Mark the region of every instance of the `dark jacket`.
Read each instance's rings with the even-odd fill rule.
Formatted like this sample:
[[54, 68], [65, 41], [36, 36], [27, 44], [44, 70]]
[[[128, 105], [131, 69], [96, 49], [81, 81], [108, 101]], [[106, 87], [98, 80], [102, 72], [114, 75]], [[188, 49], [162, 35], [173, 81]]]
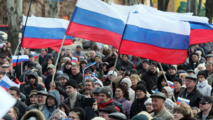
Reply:
[[187, 90], [187, 88], [180, 93], [179, 92], [179, 97], [185, 98], [190, 100], [190, 106], [192, 107], [197, 106], [195, 107], [199, 107], [200, 96], [201, 98], [203, 95], [200, 91], [196, 89], [196, 85], [194, 89], [194, 90], [187, 95], [189, 96], [186, 96]]
[[151, 91], [153, 87], [157, 84], [158, 74], [157, 72], [153, 73], [151, 71], [147, 71], [149, 72], [146, 72], [142, 75], [141, 80], [144, 80], [146, 83], [148, 92], [151, 93], [153, 92]]
[[83, 76], [80, 72], [75, 75], [70, 75], [70, 79], [71, 79], [75, 80], [77, 84], [81, 83], [83, 79]]
[[99, 104], [99, 108], [104, 108], [108, 106], [115, 106], [119, 109], [121, 113], [123, 113], [122, 104], [116, 101], [114, 101], [113, 99], [105, 103], [101, 104]]
[[139, 112], [147, 110], [146, 109], [146, 105], [145, 107], [144, 103], [148, 98], [146, 95], [144, 98], [140, 99], [135, 99], [135, 100], [132, 104], [130, 112], [130, 116], [131, 118], [139, 113]]
[[27, 75], [33, 75], [36, 79], [35, 83], [33, 84], [30, 83], [23, 88], [23, 95], [24, 93], [26, 97], [30, 97], [28, 96], [32, 90], [38, 90], [36, 91], [45, 90], [44, 86], [40, 84], [38, 84], [38, 77], [37, 73], [32, 71], [33, 72], [31, 72]]
[[45, 64], [50, 55], [47, 53], [44, 57], [43, 59], [40, 54], [39, 58], [39, 64], [42, 66]]
[[118, 61], [116, 68], [117, 69], [118, 69], [122, 66], [126, 68], [127, 71], [129, 71], [134, 68], [134, 66], [130, 61], [124, 62], [123, 60], [119, 60], [121, 61]]
[[[87, 98], [83, 95], [79, 93], [77, 93], [77, 97], [76, 100], [74, 108], [75, 107], [79, 107], [84, 108], [85, 106], [85, 98]], [[70, 107], [70, 98], [68, 97], [64, 100], [63, 104], [64, 103]]]
[[[41, 111], [45, 117], [46, 120], [50, 120], [51, 119], [53, 115], [52, 114], [55, 109], [57, 109], [60, 104], [60, 95], [58, 91], [56, 90], [53, 90], [49, 91], [49, 92], [47, 96], [46, 103], [44, 107]], [[54, 98], [55, 98], [56, 102], [56, 103], [53, 107], [49, 107], [47, 103], [48, 96], [49, 98], [50, 96]]]
[[18, 100], [17, 100], [16, 104], [13, 106], [19, 109], [19, 111], [18, 120], [20, 120], [25, 113], [27, 108], [27, 105], [22, 102]]
[[[211, 112], [210, 110], [209, 114], [206, 119], [208, 120], [209, 119], [213, 119], [213, 109], [211, 109]], [[194, 117], [198, 119], [202, 119], [202, 112], [199, 112], [198, 114], [194, 116]]]

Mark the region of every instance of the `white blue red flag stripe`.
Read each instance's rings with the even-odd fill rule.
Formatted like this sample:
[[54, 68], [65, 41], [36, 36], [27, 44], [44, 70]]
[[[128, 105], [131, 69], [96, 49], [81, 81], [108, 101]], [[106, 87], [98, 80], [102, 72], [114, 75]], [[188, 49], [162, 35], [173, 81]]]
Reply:
[[17, 84], [12, 81], [5, 75], [4, 75], [2, 79], [0, 81], [0, 86], [7, 90], [12, 86], [15, 86], [19, 88], [21, 86]]
[[[132, 13], [129, 17], [121, 45], [118, 53], [132, 55], [146, 58], [159, 62], [167, 64], [179, 64], [184, 63], [187, 56], [187, 52], [189, 44], [189, 42], [190, 26], [188, 22], [177, 21], [166, 19], [166, 18], [153, 15], [144, 13], [138, 14]], [[181, 58], [178, 56], [182, 56]]]
[[86, 39], [93, 41], [102, 43], [114, 46], [115, 48], [119, 47], [122, 36], [125, 26], [125, 22], [126, 22], [123, 18], [113, 7], [106, 3], [102, 1], [98, 0], [78, 0], [72, 17], [68, 28], [66, 34], [69, 35]]
[[177, 104], [179, 104], [184, 101], [185, 103], [189, 105], [190, 101], [190, 100], [180, 97], [178, 97], [177, 100]]
[[[21, 62], [26, 61], [26, 62], [30, 60], [29, 59], [28, 55], [21, 55], [20, 54], [19, 59], [18, 58], [18, 56], [12, 56], [12, 59], [13, 67], [16, 66], [16, 61], [18, 66]], [[17, 58], [18, 59], [18, 63], [17, 60]]]
[[[23, 41], [23, 45], [22, 43], [23, 48], [32, 48], [36, 49], [43, 48], [58, 46], [60, 46], [65, 35], [65, 33], [69, 23], [69, 21], [61, 19], [55, 18], [34, 17], [33, 17], [29, 17], [27, 23], [26, 28], [25, 26], [25, 31]], [[64, 44], [65, 45], [70, 45], [73, 43], [72, 38], [71, 36], [67, 36], [65, 41]], [[25, 23], [26, 18], [24, 15], [23, 18], [23, 26]]]
[[39, 58], [38, 57], [37, 53], [32, 51], [31, 50], [31, 54], [33, 54], [34, 58], [35, 59]]

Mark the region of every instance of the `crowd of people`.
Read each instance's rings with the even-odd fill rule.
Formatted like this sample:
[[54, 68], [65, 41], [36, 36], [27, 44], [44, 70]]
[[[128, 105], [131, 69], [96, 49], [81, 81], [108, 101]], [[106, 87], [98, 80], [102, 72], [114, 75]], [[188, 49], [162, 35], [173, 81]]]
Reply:
[[[76, 46], [76, 50], [62, 48], [60, 54], [48, 48], [43, 48], [39, 54], [38, 60], [35, 60], [34, 55], [31, 54], [30, 49], [24, 49], [24, 54], [29, 56], [29, 61], [18, 65], [12, 69], [11, 60], [11, 54], [4, 52], [0, 52], [0, 80], [6, 74], [11, 80], [20, 85], [20, 88], [13, 86], [9, 88], [8, 93], [12, 95], [17, 101], [15, 104], [2, 119], [5, 120], [56, 120], [60, 119], [81, 120], [209, 120], [213, 119], [213, 111], [212, 107], [213, 101], [213, 43], [206, 43], [204, 44], [194, 45], [190, 46], [186, 62], [182, 64], [176, 65], [160, 64], [155, 61], [130, 55], [119, 54], [115, 48], [105, 45], [102, 52], [96, 45], [88, 53], [84, 53], [80, 45]], [[9, 51], [8, 46], [4, 46], [1, 51]], [[58, 54], [59, 54], [58, 66], [55, 65]], [[118, 58], [117, 63], [115, 63], [117, 56]], [[23, 72], [20, 71], [23, 66]], [[72, 58], [77, 58], [77, 61]]]

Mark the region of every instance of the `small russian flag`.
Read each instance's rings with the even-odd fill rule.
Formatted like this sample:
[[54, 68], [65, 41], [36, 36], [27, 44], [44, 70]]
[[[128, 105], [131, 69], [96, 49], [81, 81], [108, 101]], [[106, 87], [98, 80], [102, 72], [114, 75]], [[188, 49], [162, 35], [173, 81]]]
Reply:
[[179, 104], [183, 101], [187, 104], [189, 105], [190, 101], [190, 100], [180, 97], [178, 97], [177, 100], [177, 104]]
[[72, 62], [78, 63], [78, 59], [76, 57], [72, 57]]
[[18, 56], [12, 56], [12, 60], [13, 66], [14, 68], [16, 66], [17, 58], [18, 60], [17, 66], [18, 65], [22, 62], [25, 61], [27, 61], [25, 62], [29, 61], [29, 59], [28, 55], [23, 55], [19, 56], [19, 59], [18, 58]]
[[167, 81], [168, 85], [173, 89], [174, 89], [174, 86], [173, 82], [169, 81]]
[[1, 81], [0, 79], [0, 86], [4, 88], [4, 89], [8, 91], [11, 86], [15, 86], [19, 88], [20, 86], [20, 85], [15, 83], [9, 79], [5, 74], [2, 79]]
[[39, 58], [38, 57], [36, 53], [36, 52], [31, 51], [31, 54], [33, 54], [34, 58], [35, 59]]

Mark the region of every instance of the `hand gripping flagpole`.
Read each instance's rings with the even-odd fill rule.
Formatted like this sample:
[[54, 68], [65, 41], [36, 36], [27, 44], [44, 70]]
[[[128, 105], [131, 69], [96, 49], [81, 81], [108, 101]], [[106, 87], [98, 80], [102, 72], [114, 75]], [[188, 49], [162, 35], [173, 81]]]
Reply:
[[[161, 63], [159, 63], [161, 69], [163, 73], [164, 78], [166, 81], [167, 84], [168, 82], [168, 81], [165, 74], [163, 69]], [[176, 98], [175, 100], [174, 94], [172, 97], [175, 103], [176, 103]]]
[[[29, 14], [31, 8], [32, 0], [30, 2], [30, 3], [27, 15], [25, 23], [25, 26], [23, 27], [22, 36], [20, 43], [18, 44], [18, 48], [20, 44], [19, 52], [21, 50], [22, 46], [23, 39], [25, 31], [26, 25], [28, 20]], [[18, 69], [16, 69], [18, 64], [19, 55], [17, 55], [16, 66], [15, 67], [15, 71]], [[14, 53], [14, 55], [15, 55], [15, 54]], [[15, 72], [15, 73], [16, 73], [17, 72]]]

